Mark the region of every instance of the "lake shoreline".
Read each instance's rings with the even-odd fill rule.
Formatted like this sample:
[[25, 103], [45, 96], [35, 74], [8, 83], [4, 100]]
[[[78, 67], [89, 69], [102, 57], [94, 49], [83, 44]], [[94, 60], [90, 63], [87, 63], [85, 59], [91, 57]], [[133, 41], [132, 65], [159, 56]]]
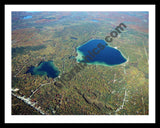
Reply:
[[[86, 56], [89, 58], [90, 58], [91, 61], [87, 62], [88, 65], [101, 65], [110, 67], [120, 65], [126, 63], [127, 61], [126, 57], [123, 55], [121, 51], [113, 47], [109, 46], [107, 42], [105, 40], [99, 39], [91, 39], [82, 45], [77, 47], [76, 49], [78, 56], [77, 54], [76, 59], [77, 63], [78, 63], [84, 60], [85, 57], [86, 59]], [[88, 45], [87, 49], [89, 47], [91, 47], [95, 44], [93, 43], [97, 44], [97, 43], [97, 42], [101, 42], [101, 43], [99, 43], [100, 44], [102, 43], [104, 46], [104, 44], [106, 45], [105, 47], [106, 49], [106, 46], [109, 48], [108, 50], [112, 49], [113, 54], [114, 52], [118, 52], [115, 54], [119, 54], [116, 56], [118, 56], [122, 59], [121, 61], [123, 62], [118, 62], [114, 64], [115, 63], [111, 64], [107, 64], [106, 62], [99, 60], [101, 61], [92, 61], [91, 56], [95, 58], [97, 58], [89, 51], [87, 51], [89, 54], [90, 55], [86, 55], [84, 54], [87, 52], [84, 50], [85, 53], [83, 53], [82, 47], [85, 47], [86, 50], [86, 45]], [[93, 47], [91, 51], [93, 51], [95, 48], [96, 50], [95, 46], [93, 50]], [[113, 56], [112, 55], [110, 51], [110, 55], [107, 56]], [[111, 61], [111, 57], [110, 58], [108, 57], [110, 59]], [[98, 41], [96, 42], [94, 41]], [[89, 46], [88, 44], [89, 42]], [[115, 55], [114, 56], [115, 58]], [[101, 57], [102, 59], [102, 56]]]

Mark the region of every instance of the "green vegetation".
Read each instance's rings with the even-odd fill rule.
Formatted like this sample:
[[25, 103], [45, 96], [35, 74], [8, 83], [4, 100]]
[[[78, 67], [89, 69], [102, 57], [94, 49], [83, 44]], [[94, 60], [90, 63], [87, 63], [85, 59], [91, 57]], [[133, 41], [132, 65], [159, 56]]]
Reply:
[[31, 51], [36, 51], [46, 48], [46, 46], [44, 45], [40, 45], [38, 46], [32, 46], [20, 47], [12, 48], [12, 57], [16, 57], [18, 54], [22, 55], [23, 54], [27, 54]]

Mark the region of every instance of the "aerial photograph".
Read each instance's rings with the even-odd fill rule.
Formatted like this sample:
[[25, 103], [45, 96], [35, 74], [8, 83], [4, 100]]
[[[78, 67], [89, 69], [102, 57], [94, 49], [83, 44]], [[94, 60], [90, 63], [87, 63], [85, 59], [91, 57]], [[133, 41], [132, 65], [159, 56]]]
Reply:
[[11, 14], [11, 83], [11, 114], [14, 115], [149, 115], [149, 46], [148, 36], [149, 12], [145, 11], [12, 11]]

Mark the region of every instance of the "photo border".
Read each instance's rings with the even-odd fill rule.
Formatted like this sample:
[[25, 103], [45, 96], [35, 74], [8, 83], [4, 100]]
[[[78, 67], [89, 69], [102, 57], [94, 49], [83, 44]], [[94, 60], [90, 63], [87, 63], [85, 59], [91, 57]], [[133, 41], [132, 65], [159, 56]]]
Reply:
[[[5, 5], [5, 123], [155, 123], [155, 5]], [[11, 115], [11, 31], [11, 12], [14, 11], [148, 11], [149, 13], [149, 115], [95, 115], [78, 115], [80, 116], [74, 115], [59, 115], [47, 115], [43, 116], [41, 115], [39, 116], [35, 115], [29, 116], [31, 115]]]

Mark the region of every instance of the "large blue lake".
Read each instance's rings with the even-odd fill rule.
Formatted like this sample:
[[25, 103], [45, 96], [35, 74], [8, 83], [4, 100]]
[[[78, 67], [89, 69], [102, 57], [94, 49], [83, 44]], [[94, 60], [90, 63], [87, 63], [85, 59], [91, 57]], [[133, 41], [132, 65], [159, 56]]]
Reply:
[[77, 46], [77, 50], [78, 56], [76, 58], [78, 63], [79, 62], [84, 62], [84, 61], [88, 64], [103, 65], [108, 66], [112, 66], [121, 64], [127, 61], [125, 57], [124, 57], [120, 51], [114, 48], [109, 46], [104, 40], [96, 39], [92, 40], [90, 40], [86, 43], [78, 47]]
[[42, 76], [43, 75], [47, 75], [49, 77], [54, 78], [58, 76], [60, 72], [59, 71], [55, 66], [54, 67], [53, 61], [49, 61], [45, 62], [41, 62], [38, 67], [31, 66], [27, 72], [25, 73], [31, 73], [33, 75], [38, 75]]

